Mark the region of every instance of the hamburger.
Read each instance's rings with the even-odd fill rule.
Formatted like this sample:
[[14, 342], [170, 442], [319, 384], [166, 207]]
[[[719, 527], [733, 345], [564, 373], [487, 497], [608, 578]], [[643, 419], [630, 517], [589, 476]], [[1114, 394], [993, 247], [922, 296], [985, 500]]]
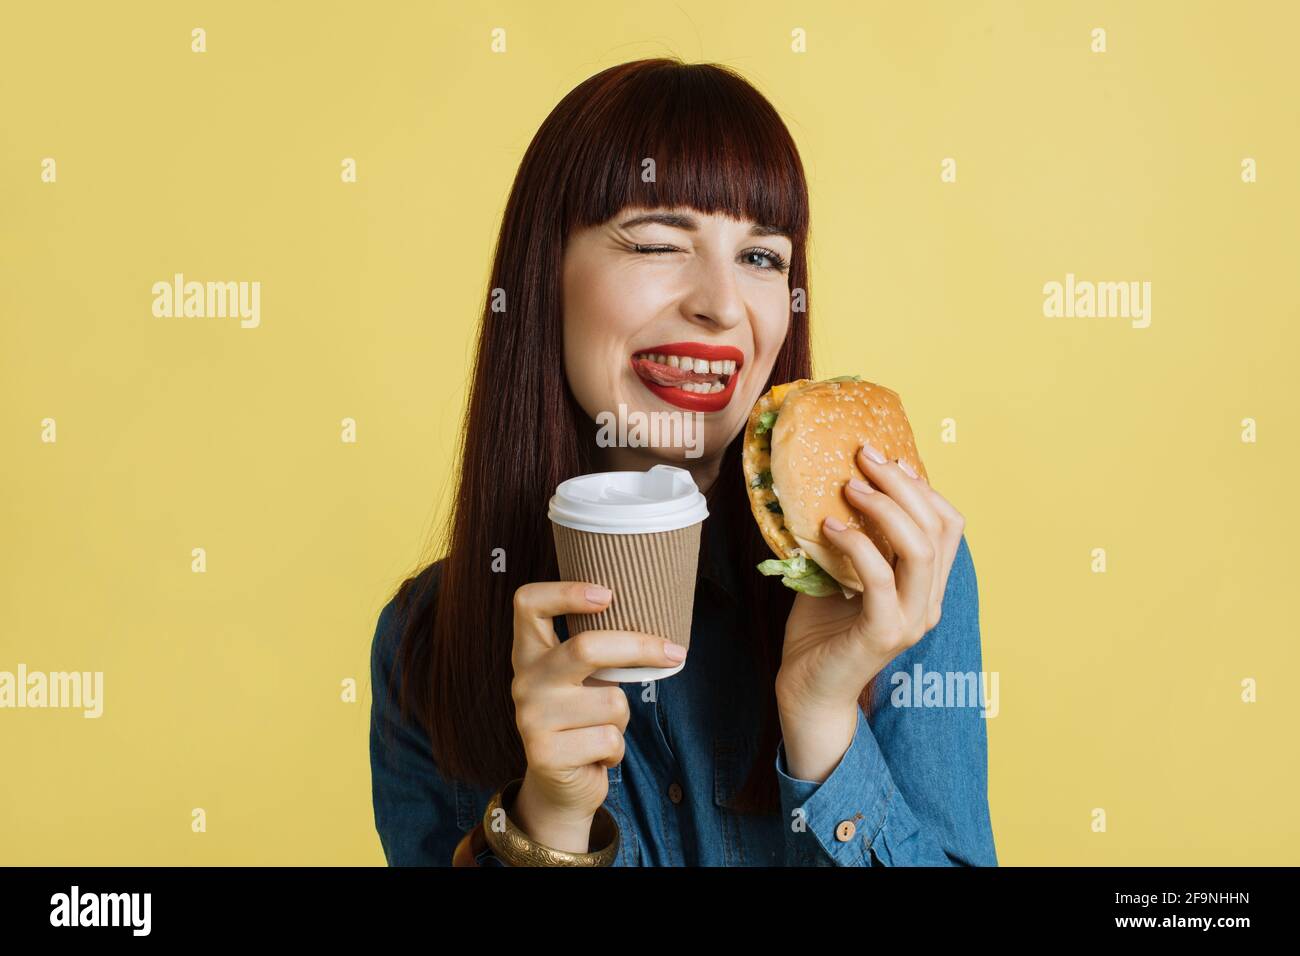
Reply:
[[880, 526], [850, 506], [841, 489], [854, 477], [870, 482], [855, 462], [859, 447], [868, 442], [892, 460], [900, 458], [929, 481], [899, 396], [894, 391], [850, 375], [819, 381], [804, 379], [773, 387], [757, 401], [748, 421], [742, 455], [743, 469], [753, 515], [775, 557], [756, 566], [764, 575], [780, 575], [783, 585], [815, 597], [841, 593], [847, 598], [864, 590], [848, 556], [836, 548], [822, 535], [822, 521], [830, 515], [866, 534], [892, 566], [896, 557]]

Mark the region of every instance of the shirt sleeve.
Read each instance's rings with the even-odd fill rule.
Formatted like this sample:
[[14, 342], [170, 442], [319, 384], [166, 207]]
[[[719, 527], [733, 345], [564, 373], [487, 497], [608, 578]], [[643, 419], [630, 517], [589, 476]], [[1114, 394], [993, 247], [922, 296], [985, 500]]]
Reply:
[[[415, 724], [402, 721], [396, 693], [401, 677], [393, 671], [403, 618], [392, 601], [381, 612], [372, 644], [371, 659], [372, 694], [370, 740], [373, 808], [376, 827], [388, 866], [451, 866], [454, 850], [464, 835], [457, 822], [456, 789], [437, 770], [427, 734]], [[475, 857], [480, 866], [504, 866], [488, 848]]]
[[783, 740], [777, 747], [776, 769], [786, 830], [786, 864], [798, 866], [997, 866], [987, 798], [987, 716], [996, 716], [996, 692], [987, 700], [982, 666], [977, 585], [972, 558], [963, 535], [948, 579], [940, 622], [915, 645], [889, 663], [873, 682], [872, 720], [859, 709], [854, 737], [837, 767], [820, 783], [789, 776]]

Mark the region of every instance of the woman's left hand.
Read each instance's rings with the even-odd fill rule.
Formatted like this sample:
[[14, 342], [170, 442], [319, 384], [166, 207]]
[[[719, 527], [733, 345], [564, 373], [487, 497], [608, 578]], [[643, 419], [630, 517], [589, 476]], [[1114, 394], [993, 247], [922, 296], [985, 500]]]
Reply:
[[828, 519], [823, 524], [824, 537], [848, 556], [865, 590], [855, 597], [797, 595], [786, 623], [782, 664], [776, 682], [776, 694], [784, 722], [850, 714], [864, 688], [894, 657], [914, 645], [939, 622], [947, 581], [964, 529], [964, 517], [924, 480], [907, 472], [895, 461], [876, 462], [863, 446], [855, 461], [871, 483], [861, 490], [852, 482], [843, 489], [850, 506], [877, 522], [897, 556], [892, 568], [866, 534]]

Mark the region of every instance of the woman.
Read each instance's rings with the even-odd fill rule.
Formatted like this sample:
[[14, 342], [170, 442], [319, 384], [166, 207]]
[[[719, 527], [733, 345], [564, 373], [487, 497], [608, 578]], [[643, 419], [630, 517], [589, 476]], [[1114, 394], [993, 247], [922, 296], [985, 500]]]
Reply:
[[[769, 553], [750, 514], [739, 460], [748, 410], [770, 385], [811, 376], [807, 299], [808, 192], [796, 146], [769, 102], [724, 67], [657, 58], [609, 68], [574, 88], [545, 120], [523, 159], [504, 214], [480, 336], [464, 432], [457, 494], [441, 544], [446, 556], [404, 582], [379, 617], [372, 653], [372, 780], [376, 824], [389, 864], [449, 865], [453, 860], [491, 865], [997, 865], [986, 799], [986, 737], [977, 708], [892, 706], [888, 700], [893, 673], [982, 674], [976, 581], [960, 514], [924, 481], [861, 453], [857, 460], [874, 491], [845, 490], [852, 505], [880, 522], [899, 557], [893, 569], [861, 532], [825, 526], [826, 539], [850, 556], [868, 591], [852, 599], [799, 596], [754, 569]], [[661, 461], [687, 467], [708, 499], [688, 661], [678, 675], [647, 684], [608, 684], [587, 676], [602, 666], [672, 666], [671, 644], [658, 637], [603, 630], [568, 639], [563, 614], [596, 611], [612, 598], [586, 582], [559, 582], [546, 503], [561, 480], [592, 471], [643, 470]], [[603, 447], [595, 422], [600, 412], [663, 412], [710, 402], [702, 395], [662, 397], [636, 374], [631, 356], [666, 343], [734, 346], [744, 355], [725, 408], [703, 412], [702, 455], [675, 448]]]

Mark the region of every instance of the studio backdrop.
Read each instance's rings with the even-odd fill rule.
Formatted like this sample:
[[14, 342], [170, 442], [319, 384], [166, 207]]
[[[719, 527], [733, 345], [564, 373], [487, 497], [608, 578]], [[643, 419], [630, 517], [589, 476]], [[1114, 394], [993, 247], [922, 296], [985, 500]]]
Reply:
[[0, 862], [11, 864], [383, 864], [371, 807], [369, 658], [377, 614], [401, 579], [434, 557], [430, 542], [447, 509], [473, 348], [505, 196], [540, 121], [579, 82], [613, 64], [658, 55], [733, 67], [772, 101], [796, 138], [811, 189], [811, 316], [816, 375], [860, 374], [900, 392], [933, 483], [962, 511], [979, 583], [992, 821], [1001, 864], [1294, 864], [1298, 859], [1295, 577], [1300, 210], [1299, 10], [1284, 3], [427, 3], [65, 3], [7, 4], [0, 22]]

